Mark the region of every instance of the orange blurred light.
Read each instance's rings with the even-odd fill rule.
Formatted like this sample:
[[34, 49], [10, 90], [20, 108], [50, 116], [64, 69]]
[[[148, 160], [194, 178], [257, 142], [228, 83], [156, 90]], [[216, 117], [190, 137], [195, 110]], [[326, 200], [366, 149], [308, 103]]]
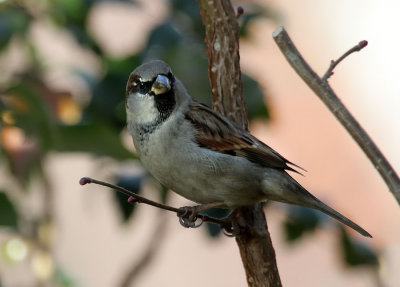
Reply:
[[60, 121], [65, 124], [71, 125], [76, 124], [81, 120], [82, 112], [80, 107], [72, 98], [66, 97], [62, 97], [64, 98], [59, 99], [57, 103], [57, 115]]

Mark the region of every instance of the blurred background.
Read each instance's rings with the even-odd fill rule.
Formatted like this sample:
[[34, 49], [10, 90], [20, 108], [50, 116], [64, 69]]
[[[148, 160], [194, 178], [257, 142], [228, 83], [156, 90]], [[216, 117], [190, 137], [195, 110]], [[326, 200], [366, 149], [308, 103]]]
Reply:
[[[193, 97], [210, 104], [204, 31], [196, 0], [35, 0], [0, 0], [0, 287], [52, 286], [246, 286], [245, 276], [235, 240], [222, 235], [216, 226], [206, 225], [198, 229], [185, 229], [179, 225], [176, 215], [144, 205], [132, 206], [121, 196], [106, 188], [92, 185], [83, 187], [77, 183], [81, 177], [88, 176], [122, 185], [149, 198], [175, 206], [191, 204], [186, 200], [165, 190], [142, 169], [135, 155], [132, 141], [125, 128], [125, 85], [130, 72], [138, 65], [153, 58], [167, 61]], [[362, 124], [398, 172], [400, 168], [400, 86], [398, 82], [400, 39], [399, 3], [390, 0], [318, 1], [261, 0], [257, 1], [234, 2], [235, 7], [243, 5], [245, 13], [239, 19], [241, 30], [241, 60], [245, 95], [253, 133], [284, 156], [307, 170], [305, 177], [294, 175], [309, 191], [362, 226], [373, 235], [373, 239], [363, 238], [320, 213], [312, 210], [273, 203], [265, 207], [283, 286], [400, 286], [400, 213], [398, 205], [377, 173], [358, 147], [330, 113], [289, 66], [272, 40], [272, 32], [280, 25], [284, 25], [301, 53], [318, 74], [323, 75], [329, 63], [361, 40], [369, 40], [369, 45], [359, 53], [352, 55], [337, 67], [329, 82], [349, 109]], [[217, 217], [221, 210], [212, 210]]]

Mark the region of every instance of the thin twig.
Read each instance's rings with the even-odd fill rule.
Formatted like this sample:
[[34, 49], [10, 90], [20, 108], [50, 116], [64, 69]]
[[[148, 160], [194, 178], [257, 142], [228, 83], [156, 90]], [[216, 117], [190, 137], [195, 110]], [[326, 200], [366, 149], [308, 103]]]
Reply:
[[105, 182], [91, 178], [87, 177], [82, 177], [79, 182], [81, 185], [85, 185], [89, 183], [92, 183], [112, 188], [132, 198], [133, 199], [129, 198], [128, 201], [130, 203], [142, 203], [146, 204], [162, 209], [178, 213], [181, 211], [177, 208], [172, 207], [167, 205], [161, 204], [154, 201], [150, 200], [122, 187]]
[[368, 45], [368, 43], [366, 40], [362, 40], [364, 41], [361, 41], [356, 45], [343, 54], [340, 58], [336, 60], [337, 61], [332, 60], [328, 69], [322, 78], [323, 81], [327, 81], [327, 80], [333, 73], [334, 68], [343, 60], [348, 56], [353, 53], [359, 51]]
[[388, 161], [365, 131], [346, 108], [329, 85], [327, 81], [319, 77], [306, 62], [294, 45], [287, 33], [283, 27], [280, 27], [274, 31], [273, 36], [276, 43], [287, 60], [297, 73], [314, 92], [326, 105], [331, 112], [332, 112], [353, 138], [364, 152], [378, 171], [383, 179], [400, 205], [400, 179]]
[[[98, 180], [88, 177], [82, 177], [79, 182], [81, 185], [85, 185], [91, 183], [104, 186], [109, 187], [126, 195], [129, 196], [128, 202], [132, 204], [138, 203], [142, 203], [156, 207], [162, 209], [169, 211], [174, 212], [180, 217], [185, 210], [177, 208], [150, 200], [122, 187], [109, 183]], [[231, 227], [229, 220], [216, 218], [201, 214], [199, 214], [195, 217], [199, 219], [203, 222], [208, 222], [217, 224], [228, 232], [232, 232]]]

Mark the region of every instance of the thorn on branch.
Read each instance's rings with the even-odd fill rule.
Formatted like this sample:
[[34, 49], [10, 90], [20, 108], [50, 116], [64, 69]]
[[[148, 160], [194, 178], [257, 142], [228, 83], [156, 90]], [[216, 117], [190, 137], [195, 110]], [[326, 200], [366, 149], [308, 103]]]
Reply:
[[334, 74], [333, 71], [336, 66], [343, 60], [348, 56], [353, 53], [359, 51], [368, 45], [368, 41], [364, 40], [362, 40], [356, 45], [350, 49], [345, 53], [338, 59], [336, 61], [332, 60], [328, 69], [324, 75], [323, 75], [322, 79], [325, 83], [328, 79], [328, 78]]

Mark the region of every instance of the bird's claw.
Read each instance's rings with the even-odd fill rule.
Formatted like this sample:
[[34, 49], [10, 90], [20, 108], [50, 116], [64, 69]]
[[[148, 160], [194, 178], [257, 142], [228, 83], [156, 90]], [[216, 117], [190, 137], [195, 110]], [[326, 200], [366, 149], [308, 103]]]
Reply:
[[[180, 208], [177, 214], [180, 223], [183, 227], [188, 228], [197, 228], [202, 225], [204, 221], [211, 221], [206, 219], [210, 218], [206, 216], [199, 215], [199, 210], [198, 206], [186, 206]], [[214, 222], [214, 223], [219, 224], [220, 228], [223, 230], [223, 234], [229, 237], [235, 237], [241, 233], [241, 228], [238, 223], [234, 220], [232, 214], [218, 223]]]
[[240, 228], [239, 224], [235, 221], [228, 217], [227, 220], [226, 224], [220, 226], [222, 230], [224, 235], [228, 237], [235, 237], [240, 234]]
[[[203, 220], [197, 216], [198, 214], [196, 207], [185, 206], [180, 208], [180, 212], [178, 212], [179, 221], [182, 226], [188, 228], [197, 228], [199, 227], [203, 224]], [[196, 224], [197, 221], [201, 221], [200, 222]]]

